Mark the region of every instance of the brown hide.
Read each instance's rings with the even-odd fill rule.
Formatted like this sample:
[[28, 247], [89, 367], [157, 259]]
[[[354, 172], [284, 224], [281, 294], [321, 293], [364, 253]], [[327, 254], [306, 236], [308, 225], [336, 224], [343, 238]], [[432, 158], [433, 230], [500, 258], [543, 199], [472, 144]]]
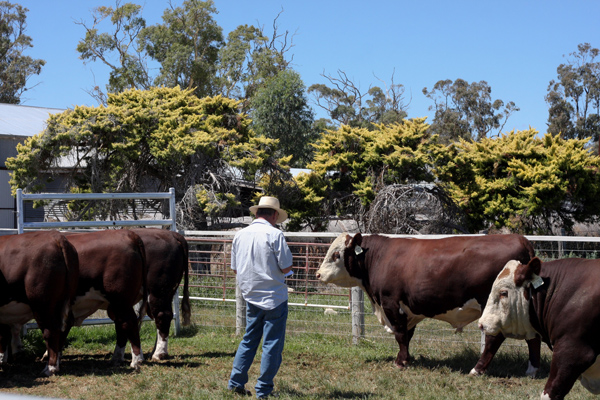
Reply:
[[[79, 257], [80, 272], [74, 309], [81, 305], [81, 297], [93, 289], [103, 294], [108, 303], [107, 312], [110, 318], [114, 320], [117, 333], [117, 346], [123, 349], [128, 339], [131, 344], [133, 353], [139, 356], [141, 352], [139, 333], [139, 324], [143, 314], [138, 318], [134, 310], [136, 303], [143, 299], [142, 311], [146, 307], [147, 295], [147, 269], [144, 244], [139, 236], [130, 230], [105, 230], [96, 232], [71, 234], [67, 237], [77, 250]], [[89, 315], [96, 309], [87, 309], [85, 314]]]
[[[525, 282], [527, 289], [531, 296], [530, 303], [530, 322], [534, 328], [553, 351], [550, 373], [544, 391], [552, 399], [562, 399], [571, 389], [581, 374], [590, 368], [600, 354], [600, 260], [572, 258], [541, 263], [540, 275], [545, 283], [536, 289]], [[596, 394], [600, 393], [600, 378], [597, 371], [595, 375], [581, 379], [581, 383], [589, 390]], [[531, 265], [522, 270], [516, 269], [519, 273], [515, 280], [522, 284], [522, 277], [528, 274], [528, 269], [536, 267], [533, 259]]]
[[[58, 370], [58, 357], [62, 332], [70, 315], [71, 304], [75, 296], [79, 271], [77, 254], [73, 246], [58, 231], [40, 231], [0, 237], [0, 308], [12, 302], [17, 302], [29, 305], [35, 319], [45, 338], [49, 357], [45, 373], [51, 375]], [[10, 341], [10, 328], [3, 326], [0, 341], [0, 352], [4, 353]], [[24, 320], [12, 322], [19, 327], [28, 321], [26, 316]], [[4, 316], [0, 315], [0, 321]]]
[[351, 275], [363, 280], [365, 287], [373, 300], [379, 303], [383, 300], [396, 304], [401, 301], [409, 307], [413, 313], [430, 317], [441, 314], [462, 306], [471, 299], [476, 299], [483, 309], [495, 278], [509, 260], [517, 260], [526, 263], [534, 256], [533, 248], [525, 238], [519, 235], [464, 236], [439, 239], [413, 239], [391, 238], [375, 235], [363, 237], [361, 246], [364, 250], [364, 259], [362, 267], [350, 267], [352, 261], [357, 262], [359, 257], [353, 256], [348, 268]]
[[[179, 233], [167, 230], [151, 229], [133, 229], [132, 231], [139, 235], [144, 243], [148, 272], [147, 278], [148, 292], [148, 315], [154, 319], [158, 333], [164, 341], [168, 338], [170, 326], [173, 316], [172, 301], [183, 276], [184, 280], [181, 306], [183, 325], [189, 325], [191, 311], [189, 298], [188, 257], [189, 251], [186, 239]], [[154, 353], [153, 359], [164, 359], [168, 354], [158, 354]]]

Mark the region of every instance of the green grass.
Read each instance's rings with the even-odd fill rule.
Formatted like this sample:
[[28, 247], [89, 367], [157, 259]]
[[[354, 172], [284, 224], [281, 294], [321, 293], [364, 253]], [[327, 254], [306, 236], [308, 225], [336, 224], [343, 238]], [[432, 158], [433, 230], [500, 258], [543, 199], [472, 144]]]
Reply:
[[[452, 341], [435, 340], [435, 335], [447, 335], [447, 325], [434, 321], [427, 321], [418, 327], [411, 346], [412, 362], [410, 368], [401, 371], [392, 364], [398, 347], [388, 336], [368, 337], [356, 345], [351, 345], [351, 337], [345, 329], [336, 334], [325, 330], [321, 333], [288, 333], [284, 353], [284, 361], [275, 383], [276, 389], [284, 399], [538, 399], [549, 371], [550, 353], [544, 350], [541, 374], [536, 380], [523, 376], [527, 366], [526, 347], [507, 341], [494, 360], [487, 376], [473, 377], [467, 375], [478, 359], [478, 344], [459, 335]], [[72, 330], [59, 375], [50, 378], [38, 377], [45, 364], [38, 359], [44, 349], [39, 330], [31, 331], [25, 338], [26, 352], [1, 372], [0, 391], [29, 395], [76, 399], [239, 399], [225, 390], [239, 338], [234, 329], [194, 325], [183, 330], [181, 335], [171, 339], [169, 347], [171, 359], [161, 362], [145, 361], [140, 373], [133, 372], [127, 365], [112, 367], [110, 360], [115, 340], [114, 329], [110, 326], [76, 328]], [[155, 334], [153, 323], [144, 323], [142, 330], [143, 347], [146, 353], [153, 347]], [[591, 395], [577, 383], [568, 399], [593, 399]], [[248, 388], [253, 389], [258, 374], [260, 351], [251, 370]]]

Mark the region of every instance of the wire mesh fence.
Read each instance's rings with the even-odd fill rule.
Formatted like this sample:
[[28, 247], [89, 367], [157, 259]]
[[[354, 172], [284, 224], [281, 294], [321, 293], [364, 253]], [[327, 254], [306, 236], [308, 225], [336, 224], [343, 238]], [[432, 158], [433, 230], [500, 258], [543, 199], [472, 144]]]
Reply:
[[[288, 334], [308, 333], [352, 337], [351, 290], [321, 283], [315, 276], [331, 242], [335, 239], [335, 235], [302, 237], [299, 233], [296, 237], [288, 235], [287, 240], [293, 255], [293, 276], [287, 279], [289, 298]], [[192, 298], [193, 322], [203, 326], [236, 329], [236, 290], [235, 275], [230, 268], [230, 252], [233, 233], [219, 237], [196, 236], [186, 233], [190, 248], [190, 294]], [[544, 261], [566, 257], [596, 258], [600, 252], [600, 238], [590, 237], [537, 237], [529, 237], [536, 250], [536, 254]], [[450, 325], [439, 321], [425, 320], [418, 325], [412, 341], [416, 346], [420, 343], [435, 342], [459, 343], [479, 349], [481, 335], [474, 322], [457, 334]], [[365, 299], [364, 310], [364, 339], [389, 342], [391, 346], [397, 346], [393, 336], [387, 332], [374, 315], [370, 302]], [[509, 340], [507, 345], [527, 347], [523, 341]]]

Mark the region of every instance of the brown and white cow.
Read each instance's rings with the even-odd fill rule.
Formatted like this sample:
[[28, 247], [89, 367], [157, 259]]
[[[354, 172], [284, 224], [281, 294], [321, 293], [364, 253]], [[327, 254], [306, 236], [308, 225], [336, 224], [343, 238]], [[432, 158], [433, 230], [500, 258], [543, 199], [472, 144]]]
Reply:
[[72, 243], [78, 253], [80, 271], [73, 311], [76, 326], [80, 326], [84, 320], [99, 309], [106, 310], [108, 315], [114, 322], [116, 331], [117, 341], [112, 360], [116, 364], [124, 360], [125, 345], [128, 339], [131, 345], [132, 355], [131, 368], [139, 369], [143, 359], [139, 330], [142, 314], [139, 318], [134, 308], [138, 302], [142, 301], [141, 309], [145, 309], [147, 302], [147, 267], [145, 257], [145, 248], [142, 240], [137, 234], [129, 230], [105, 230], [86, 233], [67, 234], [68, 241]]
[[495, 281], [486, 306], [479, 322], [479, 326], [486, 334], [528, 339], [539, 336], [553, 352], [549, 377], [541, 396], [542, 399], [563, 399], [578, 379], [587, 390], [595, 394], [600, 394], [600, 305], [600, 260], [580, 259], [575, 258], [558, 260], [542, 263], [538, 258], [533, 258], [527, 265], [517, 261], [508, 262]]
[[79, 271], [77, 252], [61, 233], [55, 231], [41, 231], [0, 237], [0, 364], [6, 363], [8, 350], [10, 343], [12, 326], [21, 326], [34, 318], [44, 337], [48, 354], [48, 362], [42, 374], [49, 376], [59, 371], [59, 356], [62, 336], [67, 327], [68, 320], [72, 320], [71, 306], [75, 296]]
[[[378, 235], [362, 235], [358, 233], [353, 236], [343, 233], [332, 243], [317, 273], [317, 278], [326, 283], [331, 283], [344, 287], [360, 286], [370, 299], [377, 317], [390, 333], [394, 334], [400, 350], [394, 363], [402, 369], [409, 361], [409, 344], [417, 324], [427, 317], [449, 322], [457, 331], [479, 318], [486, 302], [495, 278], [508, 260], [517, 259], [527, 263], [534, 255], [534, 250], [527, 239], [519, 235], [461, 236], [439, 239], [390, 238]], [[479, 375], [484, 373], [500, 345], [506, 339], [502, 335], [486, 336], [484, 351], [470, 374]], [[540, 363], [540, 340], [535, 338], [529, 341], [530, 354], [529, 375], [535, 375]]]
[[161, 360], [168, 357], [168, 340], [170, 325], [173, 318], [173, 312], [172, 301], [183, 277], [184, 281], [181, 308], [183, 325], [189, 325], [191, 311], [189, 298], [188, 257], [189, 253], [188, 244], [184, 236], [176, 232], [159, 229], [132, 229], [142, 239], [145, 248], [148, 273], [147, 277], [148, 295], [148, 314], [155, 322], [157, 333], [152, 360]]

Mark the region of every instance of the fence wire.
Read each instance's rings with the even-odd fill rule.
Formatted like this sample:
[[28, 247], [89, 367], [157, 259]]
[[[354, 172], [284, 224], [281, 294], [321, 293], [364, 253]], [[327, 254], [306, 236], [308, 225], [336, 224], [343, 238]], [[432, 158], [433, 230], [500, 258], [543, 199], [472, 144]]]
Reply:
[[[289, 312], [287, 329], [290, 334], [312, 334], [346, 336], [352, 337], [352, 326], [349, 289], [321, 283], [315, 275], [334, 237], [318, 237], [302, 238], [288, 237], [288, 243], [293, 255], [293, 265], [294, 275], [287, 279], [289, 294]], [[190, 294], [192, 298], [193, 322], [201, 326], [236, 329], [235, 276], [230, 267], [231, 237], [208, 237], [190, 236], [186, 234], [190, 247]], [[474, 349], [479, 350], [481, 335], [475, 323], [471, 323], [458, 333], [448, 324], [439, 321], [425, 320], [418, 325], [411, 343], [442, 342], [470, 346]], [[565, 257], [597, 258], [600, 251], [600, 244], [597, 238], [564, 241], [545, 237], [539, 240], [531, 240], [536, 250], [536, 255], [545, 261]], [[364, 340], [389, 342], [392, 347], [397, 346], [393, 336], [387, 332], [374, 315], [370, 302], [365, 299], [364, 312]], [[527, 347], [523, 341], [508, 340], [505, 346]]]

